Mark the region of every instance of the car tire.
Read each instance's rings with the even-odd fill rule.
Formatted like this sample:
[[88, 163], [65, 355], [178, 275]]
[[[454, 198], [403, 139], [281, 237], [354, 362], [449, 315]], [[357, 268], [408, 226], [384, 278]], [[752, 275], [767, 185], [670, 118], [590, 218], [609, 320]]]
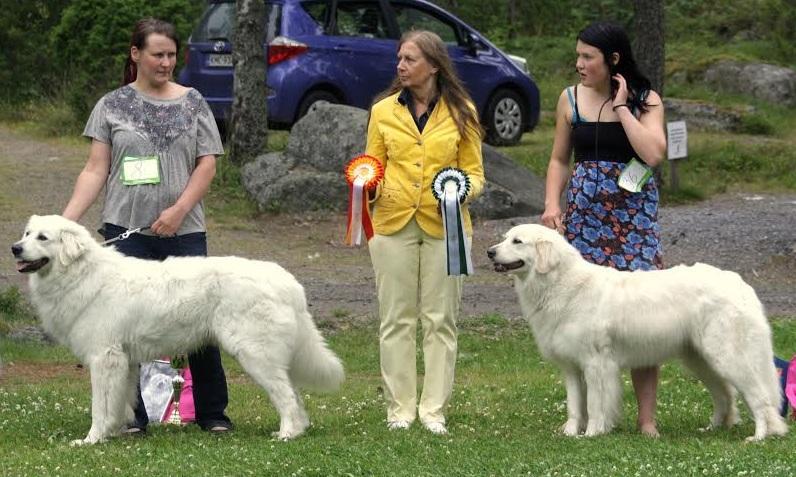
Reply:
[[491, 97], [487, 107], [484, 122], [486, 133], [486, 142], [494, 146], [508, 146], [515, 145], [519, 142], [527, 123], [527, 112], [524, 99], [517, 93], [508, 89], [499, 89]]
[[296, 121], [302, 118], [311, 108], [317, 104], [326, 103], [339, 104], [340, 100], [335, 94], [325, 90], [316, 90], [308, 93], [301, 102], [299, 106]]

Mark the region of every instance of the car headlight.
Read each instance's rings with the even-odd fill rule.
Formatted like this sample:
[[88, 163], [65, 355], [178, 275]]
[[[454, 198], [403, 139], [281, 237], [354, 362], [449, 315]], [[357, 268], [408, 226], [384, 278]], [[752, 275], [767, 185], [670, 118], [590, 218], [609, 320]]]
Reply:
[[507, 54], [508, 58], [523, 71], [526, 75], [530, 76], [530, 72], [528, 68], [527, 61], [524, 57], [519, 56], [511, 54]]

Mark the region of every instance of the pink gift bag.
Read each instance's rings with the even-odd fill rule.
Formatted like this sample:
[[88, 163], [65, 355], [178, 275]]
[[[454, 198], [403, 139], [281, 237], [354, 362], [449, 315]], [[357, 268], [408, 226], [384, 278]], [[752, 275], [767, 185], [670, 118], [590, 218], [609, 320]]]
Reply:
[[787, 372], [785, 388], [785, 395], [793, 411], [792, 417], [796, 420], [796, 355], [794, 355], [791, 360]]

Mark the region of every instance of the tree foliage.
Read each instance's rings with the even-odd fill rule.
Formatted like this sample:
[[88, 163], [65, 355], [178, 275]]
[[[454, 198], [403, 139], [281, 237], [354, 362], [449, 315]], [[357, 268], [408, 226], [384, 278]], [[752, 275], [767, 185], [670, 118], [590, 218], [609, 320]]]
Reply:
[[204, 6], [199, 2], [187, 0], [72, 0], [62, 12], [60, 21], [49, 33], [49, 47], [52, 54], [50, 61], [55, 74], [54, 83], [62, 86], [61, 93], [78, 117], [85, 117], [99, 97], [106, 92], [120, 85], [124, 63], [128, 55], [130, 37], [133, 26], [138, 19], [149, 16], [160, 18], [174, 24], [183, 43], [187, 40], [191, 28]]
[[0, 96], [5, 102], [16, 103], [29, 100], [47, 89], [53, 78], [49, 60], [52, 56], [46, 40], [47, 33], [58, 24], [63, 9], [70, 2], [66, 0], [0, 0], [0, 65]]
[[[666, 37], [670, 40], [690, 40], [715, 44], [733, 40], [770, 42], [772, 48], [768, 51], [771, 55], [770, 60], [792, 65], [796, 64], [796, 50], [792, 46], [796, 40], [796, 0], [663, 0], [666, 22]], [[499, 44], [503, 43], [514, 36], [559, 36], [574, 37], [578, 31], [595, 19], [612, 20], [625, 26], [628, 32], [632, 32], [635, 12], [633, 0], [596, 0], [587, 2], [575, 0], [431, 0], [452, 12]]]

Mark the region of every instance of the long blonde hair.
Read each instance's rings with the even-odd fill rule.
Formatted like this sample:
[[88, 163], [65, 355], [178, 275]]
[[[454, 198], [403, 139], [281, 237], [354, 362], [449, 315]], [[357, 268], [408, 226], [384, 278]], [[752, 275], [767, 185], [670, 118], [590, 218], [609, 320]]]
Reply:
[[[469, 126], [481, 136], [482, 132], [477, 113], [471, 106], [474, 102], [458, 78], [444, 43], [438, 35], [432, 32], [424, 30], [411, 30], [403, 34], [398, 44], [398, 51], [405, 42], [412, 42], [418, 47], [427, 61], [438, 70], [436, 77], [436, 86], [439, 93], [449, 107], [460, 134], [464, 136]], [[390, 86], [376, 97], [373, 104], [402, 90], [402, 86], [397, 75]]]

